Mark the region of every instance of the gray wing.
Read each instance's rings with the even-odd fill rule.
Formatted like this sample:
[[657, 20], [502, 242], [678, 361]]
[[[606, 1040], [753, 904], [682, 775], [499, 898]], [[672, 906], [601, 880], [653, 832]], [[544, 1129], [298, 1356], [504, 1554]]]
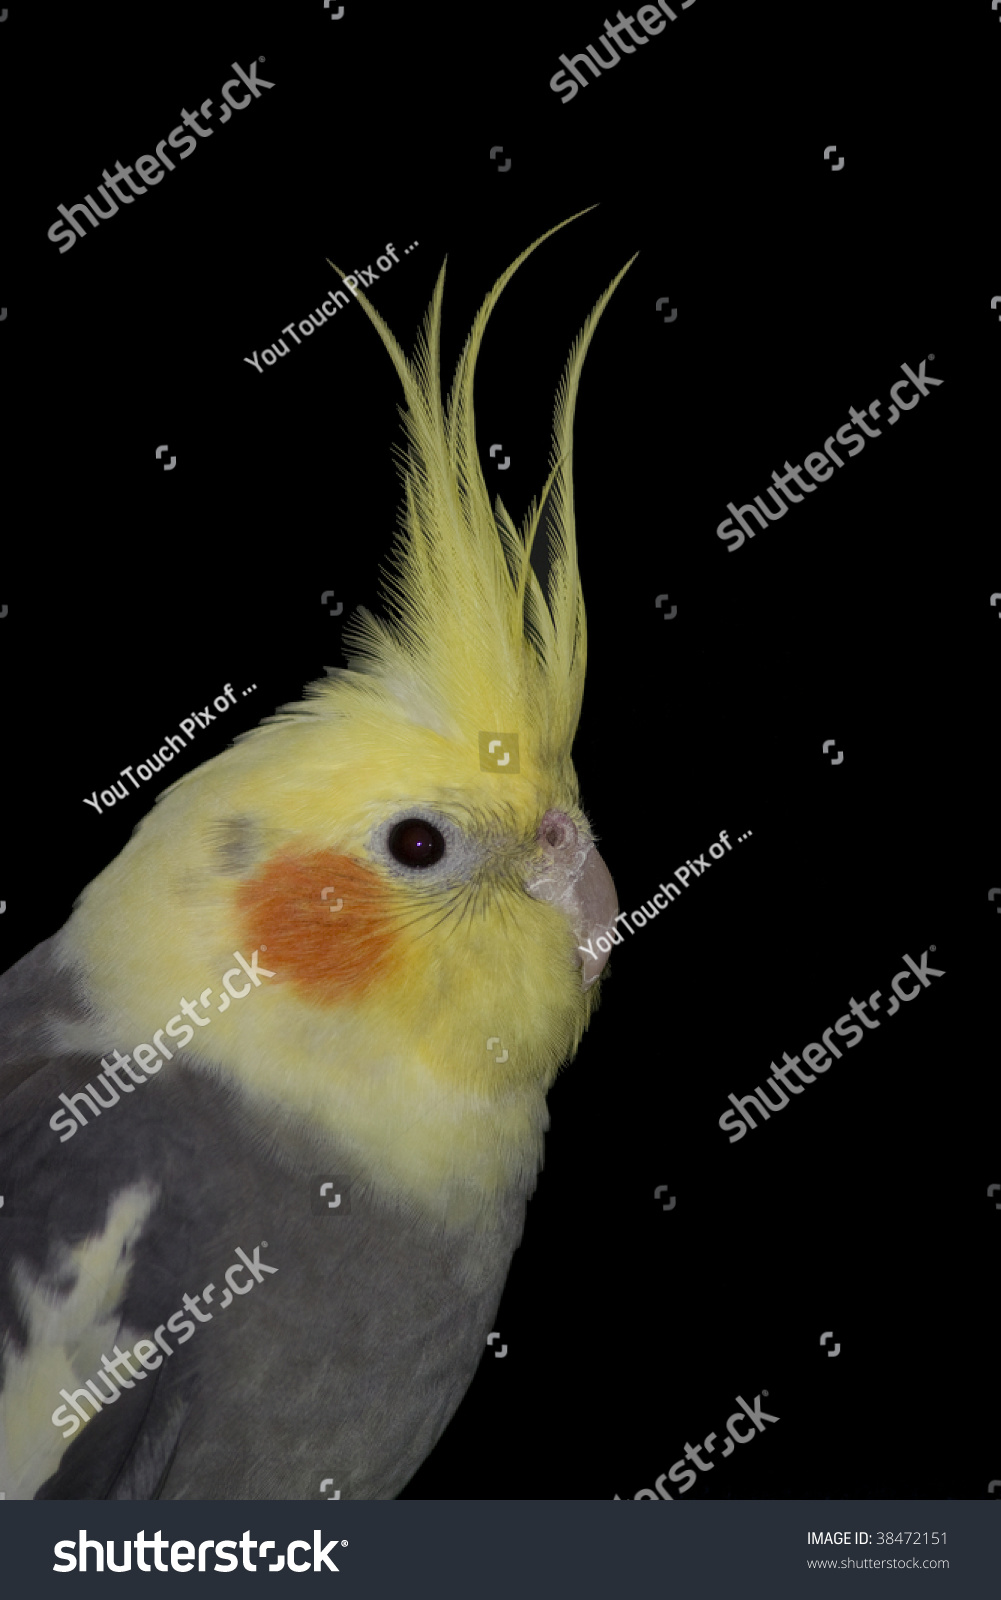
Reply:
[[[99, 1059], [60, 1046], [60, 1024], [86, 1022], [86, 1008], [71, 976], [55, 963], [58, 935], [40, 944], [0, 979], [0, 1359], [0, 1485], [7, 1499], [152, 1497], [166, 1471], [186, 1407], [185, 1386], [152, 1371], [127, 1386], [96, 1377], [95, 1403], [87, 1404], [87, 1382], [102, 1372], [101, 1354], [128, 1348], [146, 1329], [159, 1304], [173, 1297], [173, 1278], [183, 1276], [189, 1251], [168, 1203], [171, 1151], [165, 1147], [166, 1162], [152, 1159], [150, 1146], [124, 1112], [104, 1114], [64, 1143], [49, 1122], [65, 1108], [59, 1094], [74, 1096], [102, 1071]], [[66, 1409], [62, 1391], [78, 1396], [76, 1425], [52, 1423], [53, 1412]]]

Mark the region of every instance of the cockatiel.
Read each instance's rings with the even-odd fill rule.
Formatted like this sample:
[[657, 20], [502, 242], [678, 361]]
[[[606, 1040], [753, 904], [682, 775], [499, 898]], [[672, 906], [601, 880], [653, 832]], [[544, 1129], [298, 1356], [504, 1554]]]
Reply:
[[[484, 329], [504, 285], [551, 230], [522, 253], [488, 294], [463, 349], [446, 411], [438, 371], [444, 266], [411, 362], [363, 294], [356, 294], [392, 358], [406, 393], [404, 495], [387, 624], [361, 611], [349, 637], [349, 664], [164, 792], [119, 856], [83, 891], [66, 926], [19, 961], [1, 981], [3, 1387], [0, 1486], [8, 1498], [273, 1499], [395, 1497], [438, 1441], [480, 1362], [542, 1159], [547, 1089], [586, 1029], [617, 907], [613, 883], [580, 806], [570, 752], [581, 706], [587, 639], [574, 536], [570, 440], [580, 369], [598, 319], [631, 260], [597, 303], [574, 346], [556, 401], [552, 472], [520, 535], [499, 500], [492, 512], [475, 442], [472, 376]], [[548, 605], [529, 560], [544, 509], [549, 533]]]

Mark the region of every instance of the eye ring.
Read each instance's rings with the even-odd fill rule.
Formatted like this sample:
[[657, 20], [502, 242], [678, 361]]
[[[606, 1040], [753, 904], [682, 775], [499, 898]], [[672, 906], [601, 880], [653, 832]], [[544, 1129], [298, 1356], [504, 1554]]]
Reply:
[[445, 856], [446, 841], [439, 829], [425, 819], [416, 816], [403, 819], [394, 826], [387, 840], [387, 846], [394, 859], [402, 865], [415, 870], [423, 870], [435, 864]]

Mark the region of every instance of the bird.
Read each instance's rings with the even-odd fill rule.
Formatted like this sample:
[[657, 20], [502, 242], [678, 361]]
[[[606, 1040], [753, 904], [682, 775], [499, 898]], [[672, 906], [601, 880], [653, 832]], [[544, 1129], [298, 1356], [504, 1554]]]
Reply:
[[[0, 1487], [8, 1499], [394, 1499], [441, 1438], [482, 1360], [543, 1158], [548, 1088], [575, 1054], [601, 993], [618, 904], [613, 880], [583, 808], [571, 755], [586, 675], [586, 624], [575, 537], [571, 434], [582, 364], [599, 319], [634, 255], [599, 298], [572, 347], [556, 396], [550, 469], [519, 530], [498, 497], [491, 503], [476, 445], [473, 371], [489, 317], [512, 274], [577, 212], [528, 245], [491, 288], [464, 343], [447, 400], [441, 389], [441, 316], [447, 255], [410, 357], [361, 290], [353, 290], [403, 383], [402, 505], [383, 588], [385, 616], [359, 607], [345, 630], [345, 662], [162, 792], [121, 851], [80, 894], [65, 925], [19, 960], [0, 980], [2, 1132]], [[548, 561], [545, 593], [531, 561], [540, 527]]]

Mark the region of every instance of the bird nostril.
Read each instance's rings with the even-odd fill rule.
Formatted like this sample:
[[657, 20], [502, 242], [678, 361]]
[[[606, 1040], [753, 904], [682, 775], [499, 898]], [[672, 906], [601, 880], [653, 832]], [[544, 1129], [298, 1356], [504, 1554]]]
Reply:
[[540, 823], [537, 835], [541, 843], [554, 850], [563, 849], [576, 843], [578, 836], [576, 827], [572, 820], [563, 812], [554, 809], [547, 812]]

